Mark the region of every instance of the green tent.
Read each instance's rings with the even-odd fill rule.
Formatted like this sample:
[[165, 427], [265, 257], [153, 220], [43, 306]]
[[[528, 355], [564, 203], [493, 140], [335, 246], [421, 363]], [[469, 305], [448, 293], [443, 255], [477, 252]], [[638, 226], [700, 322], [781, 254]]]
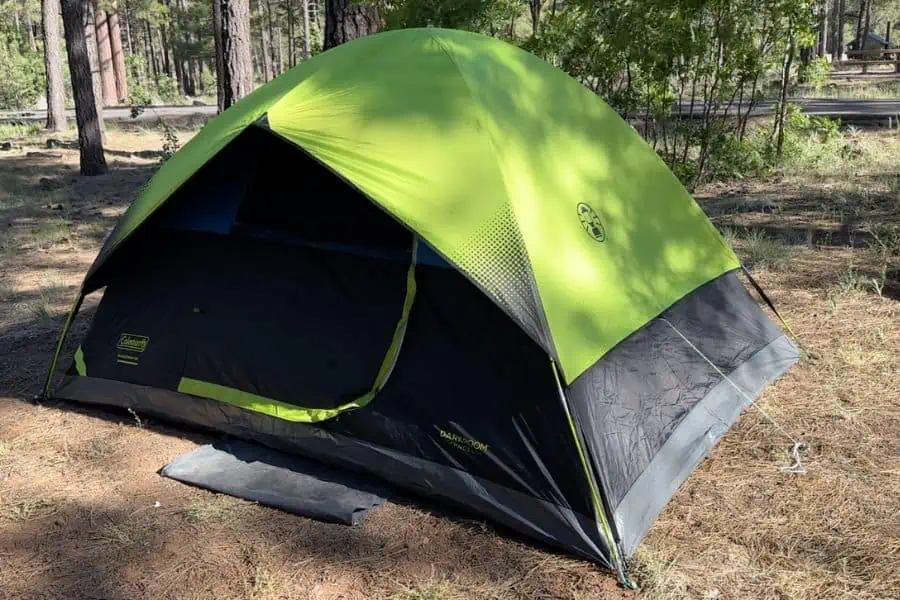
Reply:
[[382, 33], [338, 47], [297, 66], [219, 115], [159, 170], [110, 235], [84, 280], [72, 317], [86, 292], [107, 288], [90, 330], [56, 396], [119, 405], [224, 431], [375, 475], [458, 506], [615, 568], [624, 578], [624, 564], [667, 500], [753, 397], [797, 360], [797, 351], [755, 304], [734, 274], [741, 264], [689, 194], [637, 133], [597, 96], [556, 68], [502, 41], [466, 32], [428, 28]]

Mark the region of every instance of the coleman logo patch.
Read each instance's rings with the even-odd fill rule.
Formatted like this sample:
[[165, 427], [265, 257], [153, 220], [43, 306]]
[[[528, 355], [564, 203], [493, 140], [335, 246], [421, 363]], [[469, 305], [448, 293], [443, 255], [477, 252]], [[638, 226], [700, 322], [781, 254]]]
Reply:
[[599, 216], [594, 209], [585, 203], [579, 203], [576, 208], [579, 219], [584, 230], [595, 240], [599, 242], [604, 242], [606, 237], [605, 230]]
[[466, 437], [462, 435], [447, 431], [435, 426], [439, 433], [441, 439], [447, 442], [457, 449], [470, 454], [484, 454], [488, 452], [489, 446], [484, 443], [474, 439]]
[[140, 353], [144, 351], [149, 344], [150, 338], [146, 336], [136, 335], [134, 334], [122, 333], [119, 338], [116, 347], [119, 350]]

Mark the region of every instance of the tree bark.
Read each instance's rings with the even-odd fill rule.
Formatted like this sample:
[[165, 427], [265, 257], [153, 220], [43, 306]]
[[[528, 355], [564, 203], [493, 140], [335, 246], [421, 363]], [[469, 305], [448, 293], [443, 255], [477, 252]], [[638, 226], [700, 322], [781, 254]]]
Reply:
[[86, 36], [86, 31], [94, 29], [95, 25], [92, 11], [87, 10], [91, 0], [63, 0], [62, 9], [68, 59], [74, 95], [80, 154], [80, 170], [82, 175], [97, 175], [105, 172], [107, 168], [102, 144], [101, 119], [94, 96], [93, 76]]
[[59, 0], [42, 0], [42, 30], [44, 49], [44, 60], [47, 88], [47, 117], [46, 128], [54, 133], [64, 130], [66, 124], [64, 104], [65, 100], [64, 84], [61, 67], [59, 26], [60, 8]]
[[843, 58], [845, 44], [844, 43], [844, 15], [846, 11], [846, 0], [836, 0], [838, 4], [838, 13], [839, 15], [836, 27], [837, 27], [837, 46], [839, 54], [839, 59]]
[[384, 21], [377, 7], [352, 0], [327, 0], [326, 4], [324, 49], [329, 49], [346, 42], [355, 39], [377, 32], [384, 28]]
[[539, 35], [541, 15], [542, 8], [544, 0], [528, 0], [529, 7], [532, 23], [533, 36], [536, 37]]
[[102, 136], [105, 129], [103, 119], [103, 88], [98, 56], [98, 48], [96, 40], [95, 0], [85, 0], [83, 5], [84, 17], [83, 23], [85, 28], [84, 35], [88, 58], [92, 76], [92, 80], [94, 100], [98, 117], [98, 122]]
[[34, 30], [34, 24], [31, 18], [27, 3], [23, 3], [23, 15], [30, 49], [32, 53], [37, 53], [37, 49], [36, 38]]
[[112, 55], [112, 60], [116, 89], [116, 94], [118, 103], [123, 103], [127, 102], [128, 96], [127, 73], [125, 58], [122, 46], [120, 23], [120, 18], [115, 1], [112, 7], [113, 11], [107, 14], [109, 33], [109, 37]]
[[224, 59], [222, 5], [223, 0], [212, 0], [213, 8], [213, 20], [215, 55], [215, 75], [217, 86], [217, 105], [219, 113], [223, 112], [225, 108], [224, 100], [225, 96], [224, 83], [225, 79], [224, 70]]
[[303, 13], [302, 24], [303, 22], [303, 28], [304, 60], [308, 60], [311, 55], [310, 33], [309, 12], [309, 0], [301, 0], [301, 9]]
[[829, 32], [828, 9], [828, 0], [821, 0], [820, 13], [818, 44], [817, 53], [818, 58], [824, 58], [827, 52]]
[[281, 27], [275, 27], [275, 46], [277, 54], [276, 67], [277, 71], [279, 74], [285, 71], [284, 53], [283, 36]]
[[95, 19], [96, 37], [98, 49], [98, 61], [101, 80], [104, 105], [111, 106], [118, 104], [116, 80], [113, 63], [111, 44], [109, 36], [109, 28], [107, 15], [105, 11], [99, 8], [95, 8]]
[[[857, 19], [856, 38], [857, 44], [861, 44], [862, 40], [862, 34], [863, 26], [865, 19], [865, 15], [867, 11], [868, 0], [860, 0], [860, 6]], [[862, 46], [855, 49], [858, 50], [863, 50]]]
[[268, 60], [273, 78], [281, 74], [277, 64], [277, 58], [275, 50], [275, 46], [276, 38], [274, 34], [274, 26], [272, 12], [271, 0], [264, 0], [265, 8], [265, 14], [266, 18], [265, 23], [260, 26], [264, 28], [263, 37], [267, 38], [268, 54]]
[[161, 46], [163, 61], [163, 69], [166, 75], [170, 77], [172, 76], [172, 62], [170, 59], [171, 48], [165, 24], [161, 24], [159, 29]]
[[268, 82], [274, 77], [273, 72], [270, 29], [269, 26], [272, 20], [266, 18], [266, 3], [261, 0], [257, 0], [257, 6], [259, 19], [260, 33], [260, 40], [261, 60], [263, 71], [264, 81]]
[[127, 5], [125, 11], [123, 15], [124, 17], [124, 25], [127, 47], [129, 55], [133, 55], [135, 53], [133, 37], [132, 38], [131, 20]]
[[292, 0], [286, 0], [286, 8], [288, 24], [287, 42], [288, 62], [288, 69], [296, 65], [295, 41], [295, 21]]
[[150, 24], [145, 21], [145, 34], [146, 46], [148, 54], [147, 59], [154, 78], [155, 82], [158, 86], [159, 82], [160, 70], [157, 59], [156, 54], [154, 50], [152, 30]]
[[249, 24], [249, 0], [222, 0], [222, 41], [224, 65], [223, 74], [224, 106], [226, 110], [238, 100], [252, 91], [253, 73]]
[[786, 109], [790, 84], [790, 74], [796, 48], [796, 43], [793, 26], [790, 26], [788, 34], [790, 39], [787, 54], [785, 58], [781, 84], [782, 84], [779, 109], [776, 122], [777, 128], [776, 154], [778, 161], [782, 160], [785, 134], [784, 127], [786, 113]]

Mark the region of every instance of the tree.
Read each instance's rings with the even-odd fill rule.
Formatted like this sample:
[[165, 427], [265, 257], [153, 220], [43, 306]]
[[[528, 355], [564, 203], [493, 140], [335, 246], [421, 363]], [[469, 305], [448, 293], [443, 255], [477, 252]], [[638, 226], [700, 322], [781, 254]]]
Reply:
[[351, 40], [359, 38], [380, 31], [386, 25], [380, 11], [377, 6], [353, 0], [326, 0], [325, 7], [325, 37], [324, 46], [326, 50]]
[[217, 104], [219, 114], [225, 110], [224, 69], [223, 25], [222, 16], [222, 0], [212, 0], [215, 59], [215, 70], [217, 86]]
[[311, 55], [309, 11], [310, 9], [309, 4], [309, 0], [301, 0], [302, 19], [303, 27], [303, 36], [304, 60], [308, 60]]
[[123, 52], [120, 26], [120, 22], [117, 3], [113, 2], [112, 9], [108, 14], [109, 37], [111, 46], [112, 60], [115, 78], [117, 99], [119, 103], [127, 103], [128, 97], [127, 71], [125, 60], [125, 53]]
[[103, 88], [98, 56], [98, 47], [96, 41], [96, 25], [95, 16], [96, 0], [85, 0], [83, 7], [84, 19], [83, 23], [86, 48], [92, 79], [94, 101], [96, 109], [98, 125], [103, 136], [104, 125], [103, 120]]
[[539, 34], [540, 24], [542, 8], [543, 8], [544, 0], [528, 0], [528, 5], [532, 23], [532, 35], [536, 38]]
[[44, 60], [46, 79], [47, 116], [46, 128], [54, 133], [64, 130], [66, 124], [64, 103], [65, 99], [64, 85], [61, 67], [59, 26], [60, 10], [59, 0], [42, 0], [42, 31], [44, 50]]
[[63, 0], [62, 11], [68, 59], [74, 96], [80, 155], [80, 170], [82, 175], [90, 176], [104, 173], [107, 169], [103, 147], [100, 120], [94, 95], [94, 87], [86, 32], [94, 28], [93, 12], [88, 9], [91, 0]]
[[118, 104], [118, 97], [114, 69], [107, 14], [102, 8], [95, 7], [95, 20], [96, 38], [98, 50], [98, 64], [101, 80], [103, 100], [104, 105], [110, 106]]
[[274, 77], [272, 56], [271, 43], [271, 16], [266, 20], [266, 7], [264, 2], [258, 0], [257, 5], [260, 36], [259, 35], [260, 42], [261, 62], [263, 69], [264, 80], [269, 81]]
[[221, 16], [222, 60], [223, 68], [221, 73], [223, 88], [223, 111], [235, 102], [252, 91], [253, 81], [253, 72], [249, 24], [249, 0], [219, 0], [221, 4]]

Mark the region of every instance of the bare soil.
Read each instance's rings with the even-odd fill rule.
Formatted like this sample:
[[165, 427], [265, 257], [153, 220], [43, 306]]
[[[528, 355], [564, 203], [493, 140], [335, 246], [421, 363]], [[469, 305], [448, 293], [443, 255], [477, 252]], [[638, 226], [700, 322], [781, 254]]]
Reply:
[[[806, 475], [783, 474], [791, 442], [751, 408], [673, 499], [640, 549], [633, 565], [642, 592], [620, 590], [611, 574], [486, 525], [423, 507], [387, 503], [358, 528], [324, 524], [178, 484], [156, 474], [166, 462], [208, 440], [203, 435], [132, 417], [65, 404], [41, 406], [29, 402], [41, 388], [56, 338], [81, 279], [108, 231], [158, 163], [159, 132], [110, 130], [111, 172], [98, 178], [79, 178], [72, 134], [62, 137], [63, 147], [48, 149], [43, 135], [14, 140], [14, 150], [0, 154], [0, 598], [157, 598], [331, 599], [606, 598], [900, 598], [900, 305], [895, 294], [895, 258], [880, 251], [864, 233], [872, 219], [900, 225], [896, 135], [880, 132], [865, 140], [865, 156], [828, 174], [783, 175], [766, 180], [709, 186], [697, 194], [718, 225], [739, 231], [764, 230], [787, 256], [782, 268], [756, 272], [810, 355], [761, 397], [760, 406], [809, 448], [803, 455]], [[61, 362], [66, 367], [99, 299], [91, 296], [86, 302]], [[849, 203], [855, 208], [852, 224], [834, 210]], [[885, 273], [881, 296], [867, 280]], [[858, 244], [828, 231], [864, 238]]]

